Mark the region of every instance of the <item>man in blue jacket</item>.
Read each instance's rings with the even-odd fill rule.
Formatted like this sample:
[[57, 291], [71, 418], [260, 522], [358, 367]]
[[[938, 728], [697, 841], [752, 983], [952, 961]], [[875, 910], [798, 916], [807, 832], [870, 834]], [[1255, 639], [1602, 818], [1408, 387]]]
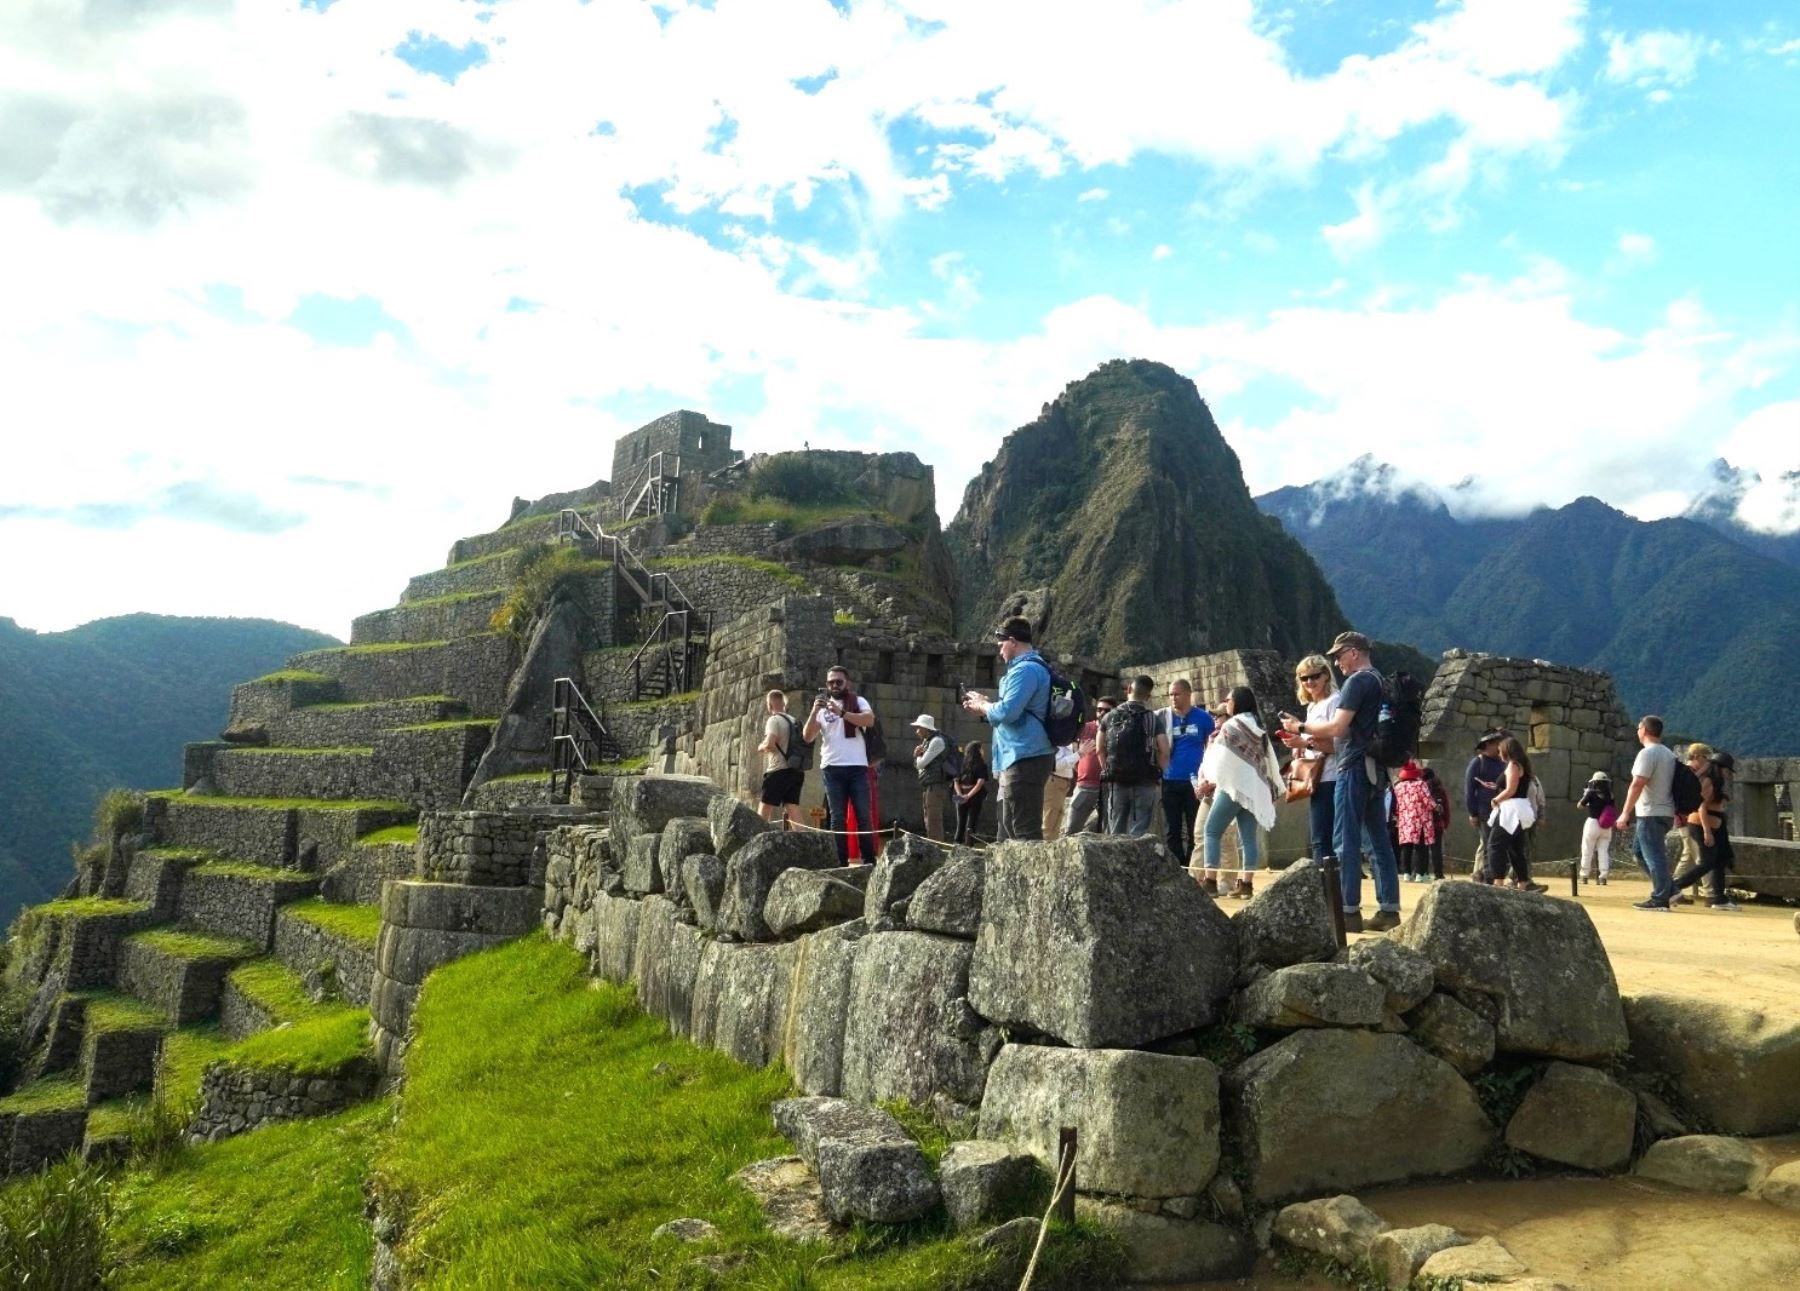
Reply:
[[996, 635], [1000, 656], [1007, 666], [1000, 683], [998, 698], [990, 701], [970, 692], [963, 700], [965, 709], [985, 719], [992, 728], [992, 770], [1001, 783], [1007, 838], [1042, 841], [1045, 788], [1054, 766], [1054, 751], [1046, 729], [1050, 698], [1050, 671], [1032, 644], [1032, 628], [1027, 619], [1015, 617], [1006, 619]]
[[1465, 774], [1465, 807], [1476, 837], [1472, 874], [1479, 876], [1486, 874], [1486, 843], [1489, 830], [1488, 819], [1492, 806], [1492, 800], [1505, 773], [1505, 764], [1498, 756], [1499, 745], [1508, 733], [1504, 728], [1496, 728], [1485, 733], [1478, 742]]

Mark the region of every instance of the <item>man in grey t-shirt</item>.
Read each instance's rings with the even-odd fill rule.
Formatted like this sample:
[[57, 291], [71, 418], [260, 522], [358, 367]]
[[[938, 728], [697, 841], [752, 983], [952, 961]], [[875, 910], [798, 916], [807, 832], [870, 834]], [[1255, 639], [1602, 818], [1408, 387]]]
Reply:
[[1634, 852], [1653, 885], [1649, 899], [1635, 904], [1636, 909], [1654, 912], [1668, 912], [1675, 892], [1667, 859], [1666, 838], [1674, 823], [1675, 811], [1672, 788], [1677, 758], [1661, 741], [1665, 725], [1659, 716], [1647, 715], [1641, 719], [1636, 731], [1642, 747], [1633, 764], [1631, 785], [1619, 818], [1620, 826], [1632, 825], [1635, 817]]

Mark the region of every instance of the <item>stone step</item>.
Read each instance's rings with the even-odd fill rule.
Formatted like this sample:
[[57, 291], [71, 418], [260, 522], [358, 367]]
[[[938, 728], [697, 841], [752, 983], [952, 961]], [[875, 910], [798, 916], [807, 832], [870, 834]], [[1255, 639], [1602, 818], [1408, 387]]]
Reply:
[[345, 858], [359, 838], [378, 829], [414, 822], [418, 813], [412, 803], [393, 801], [243, 799], [183, 796], [178, 794], [150, 794], [145, 801], [145, 825], [160, 848], [203, 851], [260, 865], [322, 873]]
[[342, 702], [359, 702], [403, 699], [424, 694], [442, 694], [463, 702], [474, 715], [491, 716], [503, 711], [507, 683], [518, 656], [518, 643], [508, 634], [493, 632], [451, 640], [409, 644], [346, 646], [306, 652], [292, 657], [290, 666], [336, 678]]
[[438, 570], [411, 578], [401, 598], [402, 603], [474, 592], [508, 591], [528, 563], [539, 544], [524, 546], [512, 546], [497, 552], [452, 564]]
[[239, 743], [264, 744], [270, 742], [270, 724], [293, 710], [307, 706], [336, 703], [342, 699], [341, 689], [335, 678], [324, 673], [289, 668], [234, 686], [229, 714], [223, 738]]
[[83, 1036], [79, 1073], [88, 1107], [153, 1088], [163, 1038], [169, 1028], [163, 1011], [130, 996], [111, 992], [95, 992], [82, 998]]
[[379, 902], [382, 883], [392, 879], [416, 878], [418, 831], [417, 825], [403, 825], [381, 830], [358, 840], [347, 856], [325, 874], [321, 890], [325, 900], [346, 904], [374, 904]]
[[292, 1024], [311, 1014], [316, 1006], [301, 975], [270, 955], [238, 964], [226, 976], [220, 1000], [219, 1025], [224, 1034], [236, 1041], [282, 1025]]
[[118, 982], [120, 989], [160, 1010], [172, 1026], [186, 1026], [215, 1014], [226, 974], [237, 964], [257, 956], [258, 948], [251, 942], [209, 934], [168, 929], [154, 929], [129, 936], [120, 948]]
[[493, 615], [506, 600], [509, 593], [505, 588], [452, 594], [423, 600], [408, 600], [394, 607], [359, 616], [352, 623], [351, 645], [429, 642], [454, 639], [493, 631]]
[[130, 900], [145, 903], [152, 912], [156, 922], [165, 923], [174, 919], [183, 876], [190, 870], [214, 858], [212, 852], [191, 848], [158, 847], [139, 850], [131, 856], [127, 873], [125, 897]]
[[75, 1073], [63, 1073], [31, 1082], [0, 1101], [0, 1176], [33, 1172], [58, 1161], [69, 1152], [81, 1149], [88, 1114], [84, 1084]]
[[124, 938], [154, 921], [154, 914], [147, 902], [87, 897], [58, 900], [26, 909], [14, 926], [13, 962], [8, 965], [8, 980], [37, 984], [53, 972], [61, 976], [61, 989], [70, 991], [109, 985], [115, 974], [118, 949]]
[[474, 807], [479, 810], [502, 811], [530, 806], [547, 805], [551, 802], [548, 769], [506, 776], [487, 781], [478, 786], [475, 791]]
[[345, 747], [341, 748], [231, 748], [218, 751], [211, 760], [213, 782], [220, 794], [235, 798], [285, 799], [373, 800], [385, 797], [383, 778], [375, 764], [374, 748]]
[[269, 746], [292, 749], [313, 748], [374, 747], [378, 734], [397, 728], [414, 727], [469, 717], [467, 705], [443, 695], [425, 695], [401, 699], [360, 703], [333, 703], [296, 708], [269, 721], [267, 731]]
[[340, 999], [365, 1007], [369, 1004], [381, 912], [375, 904], [337, 904], [311, 899], [283, 908], [276, 916], [274, 952], [282, 964], [303, 977], [316, 973]]
[[539, 543], [555, 542], [560, 524], [560, 513], [552, 513], [514, 521], [497, 530], [458, 539], [451, 548], [448, 564], [454, 565]]
[[207, 862], [186, 872], [176, 902], [176, 919], [183, 927], [243, 940], [267, 951], [274, 943], [276, 912], [281, 907], [317, 894], [320, 877], [286, 868], [261, 866], [232, 860]]

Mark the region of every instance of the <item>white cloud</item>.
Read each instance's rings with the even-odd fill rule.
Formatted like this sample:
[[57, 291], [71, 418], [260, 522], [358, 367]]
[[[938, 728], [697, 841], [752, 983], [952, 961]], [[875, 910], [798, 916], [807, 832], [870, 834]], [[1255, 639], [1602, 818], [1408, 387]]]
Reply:
[[1737, 517], [1750, 527], [1772, 533], [1790, 533], [1800, 529], [1800, 399], [1768, 404], [1744, 417], [1718, 447], [1719, 455], [1739, 468], [1753, 472], [1761, 478], [1744, 492], [1737, 509]]
[[1648, 261], [1654, 257], [1656, 250], [1655, 238], [1645, 234], [1628, 232], [1620, 235], [1617, 241], [1617, 250], [1625, 260], [1635, 262]]
[[1152, 250], [1152, 261], [1161, 261], [1172, 257], [1175, 254], [1173, 248], [1166, 244], [1159, 244]]
[[1341, 258], [1350, 258], [1378, 244], [1386, 232], [1386, 216], [1372, 183], [1365, 183], [1352, 195], [1357, 213], [1343, 222], [1322, 227], [1320, 232], [1333, 253]]
[[1094, 187], [1085, 190], [1078, 195], [1077, 199], [1078, 203], [1086, 203], [1102, 201], [1106, 200], [1110, 195], [1107, 189], [1100, 187]]
[[1659, 30], [1651, 30], [1632, 35], [1616, 32], [1606, 32], [1607, 60], [1603, 75], [1608, 81], [1640, 88], [1661, 99], [1668, 98], [1668, 90], [1688, 85], [1696, 76], [1700, 60], [1709, 50], [1709, 42], [1698, 34]]

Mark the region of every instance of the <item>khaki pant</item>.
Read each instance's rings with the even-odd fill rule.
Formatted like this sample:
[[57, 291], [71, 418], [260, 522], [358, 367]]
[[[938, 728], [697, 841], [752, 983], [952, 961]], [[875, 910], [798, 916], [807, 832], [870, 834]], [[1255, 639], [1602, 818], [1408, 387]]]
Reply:
[[1045, 841], [1054, 841], [1060, 837], [1066, 802], [1072, 785], [1072, 779], [1052, 775], [1046, 786], [1043, 809], [1043, 837]]
[[944, 821], [948, 795], [948, 786], [942, 782], [921, 788], [922, 806], [927, 839], [940, 842], [944, 841], [945, 835]]

